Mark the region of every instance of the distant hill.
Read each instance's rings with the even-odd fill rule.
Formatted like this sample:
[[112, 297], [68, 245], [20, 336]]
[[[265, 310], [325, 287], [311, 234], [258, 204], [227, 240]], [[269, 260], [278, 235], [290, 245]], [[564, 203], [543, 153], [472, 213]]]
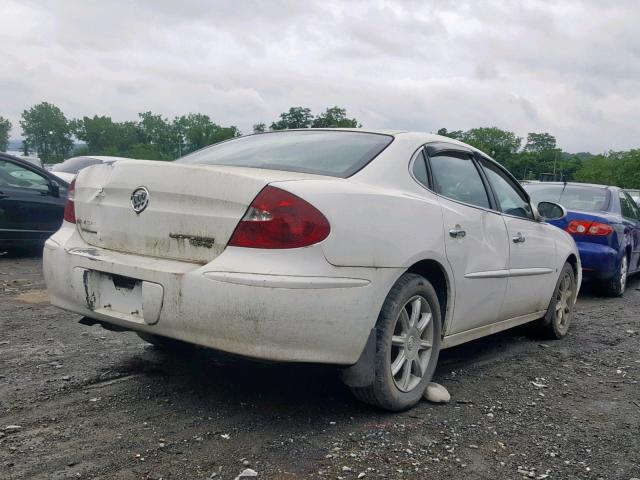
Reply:
[[[21, 155], [23, 141], [22, 139], [10, 139], [8, 145], [7, 152], [19, 152]], [[73, 146], [71, 154], [73, 154], [78, 148], [87, 145], [83, 142], [76, 142]], [[35, 152], [30, 152], [30, 154], [35, 156]]]

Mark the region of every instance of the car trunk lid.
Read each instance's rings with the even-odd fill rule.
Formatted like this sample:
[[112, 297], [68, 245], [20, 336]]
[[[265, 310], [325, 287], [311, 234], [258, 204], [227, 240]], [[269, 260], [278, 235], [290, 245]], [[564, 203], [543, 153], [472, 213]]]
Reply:
[[[211, 261], [223, 251], [236, 226], [257, 194], [268, 184], [273, 182], [319, 177], [314, 175], [282, 171], [224, 166], [187, 165], [165, 162], [134, 160], [90, 167], [80, 172], [76, 183], [75, 206], [78, 229], [83, 239], [92, 246], [129, 253], [203, 263]], [[142, 188], [148, 192], [147, 203], [138, 213], [134, 209], [132, 203], [142, 206], [145, 194], [132, 201], [132, 194]]]

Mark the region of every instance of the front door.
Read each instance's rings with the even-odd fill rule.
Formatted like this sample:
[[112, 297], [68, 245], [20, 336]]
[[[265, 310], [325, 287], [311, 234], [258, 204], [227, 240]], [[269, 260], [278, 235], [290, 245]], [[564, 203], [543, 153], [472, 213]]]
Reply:
[[63, 199], [52, 195], [48, 178], [18, 164], [5, 160], [0, 160], [0, 234], [3, 238], [16, 240], [20, 239], [31, 240], [45, 239], [58, 229], [62, 222], [63, 210]]
[[445, 330], [448, 335], [487, 325], [499, 321], [499, 314], [507, 286], [506, 274], [509, 249], [506, 227], [501, 214], [490, 211], [489, 199], [485, 186], [471, 154], [459, 151], [443, 151], [429, 154], [429, 164], [434, 189], [438, 194], [443, 213], [444, 239], [447, 258], [453, 272], [456, 293], [451, 322]]
[[619, 193], [621, 209], [624, 224], [629, 236], [631, 251], [629, 262], [629, 272], [632, 273], [640, 270], [640, 212], [634, 201], [626, 192], [620, 191]]
[[508, 279], [507, 291], [500, 316], [505, 319], [547, 310], [553, 292], [557, 275], [555, 245], [550, 230], [557, 227], [536, 221], [530, 204], [524, 192], [519, 186], [502, 168], [486, 159], [481, 158], [480, 162], [493, 191], [498, 208], [503, 215], [508, 234], [509, 256]]

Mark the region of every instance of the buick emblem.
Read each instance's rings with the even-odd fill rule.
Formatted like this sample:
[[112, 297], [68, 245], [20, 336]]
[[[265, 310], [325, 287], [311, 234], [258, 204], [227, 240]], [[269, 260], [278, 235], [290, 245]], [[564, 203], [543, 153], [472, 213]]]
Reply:
[[130, 199], [131, 205], [134, 211], [139, 214], [148, 206], [149, 200], [149, 193], [146, 188], [141, 186], [135, 189], [132, 193]]

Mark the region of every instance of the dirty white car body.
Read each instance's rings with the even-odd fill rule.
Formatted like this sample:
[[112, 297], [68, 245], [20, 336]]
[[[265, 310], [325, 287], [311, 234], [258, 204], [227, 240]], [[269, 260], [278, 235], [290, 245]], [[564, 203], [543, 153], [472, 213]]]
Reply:
[[[429, 342], [441, 349], [544, 317], [565, 263], [573, 265], [575, 287], [568, 302], [573, 305], [580, 283], [579, 257], [571, 236], [539, 219], [523, 219], [496, 210], [495, 205], [483, 208], [446, 197], [416, 179], [417, 162], [429, 162], [426, 148], [455, 150], [473, 157], [481, 152], [451, 139], [423, 133], [372, 131], [367, 134], [385, 136], [389, 144], [373, 160], [347, 178], [266, 168], [141, 161], [125, 161], [83, 169], [76, 178], [74, 203], [76, 224], [65, 221], [60, 230], [45, 243], [44, 272], [52, 303], [104, 324], [189, 342], [255, 358], [293, 362], [315, 362], [347, 366], [346, 383], [359, 389], [372, 381], [377, 319], [393, 286], [409, 271], [432, 283], [439, 299], [439, 334]], [[250, 248], [228, 245], [242, 219], [248, 220], [255, 197], [271, 186], [294, 195], [313, 206], [328, 221], [328, 236], [302, 248]], [[306, 135], [366, 135], [367, 131], [307, 130]], [[408, 402], [391, 404], [375, 398], [367, 401], [396, 411], [416, 402], [413, 397]], [[403, 385], [419, 378], [411, 366]], [[294, 135], [297, 130], [259, 135]]]

